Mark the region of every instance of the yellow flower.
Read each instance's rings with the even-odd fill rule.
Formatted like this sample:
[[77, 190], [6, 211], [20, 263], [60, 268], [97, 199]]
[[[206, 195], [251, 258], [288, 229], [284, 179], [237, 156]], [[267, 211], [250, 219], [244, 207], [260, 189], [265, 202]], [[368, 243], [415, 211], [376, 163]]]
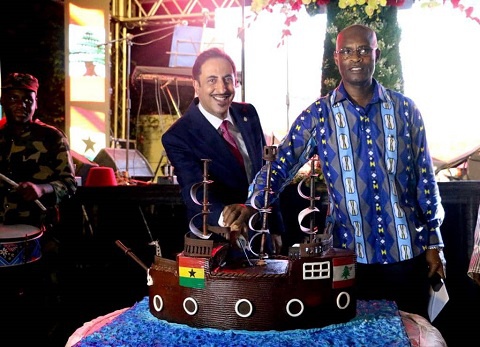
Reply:
[[375, 10], [374, 8], [369, 5], [368, 4], [365, 8], [365, 10], [366, 14], [370, 17], [372, 16]]
[[267, 5], [268, 4], [268, 0], [252, 0], [251, 6], [251, 10], [256, 13], [258, 13], [264, 9]]
[[422, 8], [432, 8], [436, 7], [440, 5], [440, 3], [438, 3], [438, 2], [434, 0], [430, 0], [429, 2], [423, 3], [421, 5]]
[[305, 5], [307, 5], [311, 3], [313, 1], [311, 0], [302, 0], [302, 3]]

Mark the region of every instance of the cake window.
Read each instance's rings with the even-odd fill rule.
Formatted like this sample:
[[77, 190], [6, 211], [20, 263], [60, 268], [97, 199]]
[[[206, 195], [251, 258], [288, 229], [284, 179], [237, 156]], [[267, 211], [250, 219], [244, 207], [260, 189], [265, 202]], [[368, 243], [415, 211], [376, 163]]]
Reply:
[[318, 262], [304, 263], [303, 266], [303, 279], [306, 280], [325, 279], [330, 277], [330, 264], [327, 260], [323, 262]]

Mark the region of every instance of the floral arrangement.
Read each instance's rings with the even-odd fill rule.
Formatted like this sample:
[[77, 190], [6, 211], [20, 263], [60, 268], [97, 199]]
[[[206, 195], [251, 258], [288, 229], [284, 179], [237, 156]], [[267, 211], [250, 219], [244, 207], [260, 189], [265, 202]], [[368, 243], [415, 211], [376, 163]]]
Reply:
[[[288, 10], [292, 12], [298, 11], [304, 6], [310, 15], [313, 15], [324, 12], [324, 7], [329, 4], [331, 0], [259, 0], [253, 0], [251, 6], [252, 11], [256, 13], [260, 12], [262, 10], [266, 10], [271, 12], [273, 7], [279, 4], [284, 6]], [[382, 7], [391, 6], [403, 6], [406, 0], [338, 0], [338, 7], [341, 9], [345, 9], [358, 6], [363, 7], [364, 11], [369, 17], [381, 11]], [[437, 3], [435, 0], [430, 0], [430, 2]]]
[[[251, 6], [251, 10], [256, 16], [262, 11], [273, 12], [276, 7], [281, 7], [281, 11], [285, 16], [284, 28], [279, 46], [284, 43], [284, 39], [291, 34], [289, 27], [293, 23], [297, 21], [297, 13], [304, 8], [311, 17], [321, 13], [325, 13], [327, 6], [335, 5], [341, 10], [348, 12], [356, 12], [360, 15], [370, 18], [377, 16], [381, 13], [382, 8], [393, 6], [398, 7], [403, 6], [406, 0], [252, 0]], [[437, 2], [434, 0], [428, 0], [431, 2]], [[359, 10], [363, 8], [363, 12]]]
[[[251, 7], [252, 12], [257, 14], [264, 10], [269, 12], [273, 12], [274, 7], [278, 5], [282, 5], [282, 12], [286, 15], [285, 26], [282, 36], [282, 41], [285, 36], [291, 35], [289, 28], [290, 24], [297, 21], [296, 13], [305, 7], [307, 13], [312, 16], [325, 12], [326, 6], [332, 3], [336, 3], [339, 9], [346, 10], [357, 11], [363, 9], [364, 13], [370, 18], [376, 15], [379, 15], [383, 8], [390, 7], [401, 7], [415, 1], [415, 0], [252, 0]], [[453, 7], [465, 12], [466, 16], [476, 21], [480, 24], [479, 13], [477, 0], [450, 0]], [[420, 7], [427, 8], [432, 8], [445, 4], [448, 0], [416, 0], [422, 3]]]

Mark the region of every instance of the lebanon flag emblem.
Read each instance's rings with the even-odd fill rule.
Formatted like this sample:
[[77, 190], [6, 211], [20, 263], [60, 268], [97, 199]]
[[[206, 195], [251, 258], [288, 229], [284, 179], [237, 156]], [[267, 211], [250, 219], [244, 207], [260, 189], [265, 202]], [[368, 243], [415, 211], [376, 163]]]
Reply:
[[353, 257], [344, 257], [340, 258], [333, 258], [333, 271], [332, 284], [332, 288], [336, 289], [351, 286], [354, 284], [355, 274], [355, 265]]

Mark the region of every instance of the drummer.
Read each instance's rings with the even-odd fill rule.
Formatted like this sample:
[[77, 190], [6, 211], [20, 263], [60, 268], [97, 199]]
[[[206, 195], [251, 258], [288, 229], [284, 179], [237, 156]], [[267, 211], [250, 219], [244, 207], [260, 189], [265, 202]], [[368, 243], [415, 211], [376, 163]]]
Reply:
[[7, 121], [0, 126], [0, 173], [19, 185], [15, 187], [0, 178], [0, 222], [6, 224], [28, 224], [43, 228], [48, 223], [54, 223], [55, 214], [46, 213], [34, 200], [39, 200], [49, 211], [56, 206], [64, 199], [74, 194], [76, 189], [75, 172], [67, 138], [61, 131], [34, 118], [34, 114], [37, 109], [37, 94], [40, 82], [33, 76], [25, 73], [11, 73], [6, 78], [2, 86], [1, 104]]
[[[34, 117], [37, 106], [37, 96], [39, 85], [38, 79], [28, 73], [9, 73], [2, 83], [0, 100], [5, 118], [0, 125], [0, 225], [18, 226], [27, 225], [35, 226], [43, 232], [43, 248], [52, 246], [48, 233], [51, 228], [58, 220], [58, 205], [76, 192], [76, 184], [74, 166], [67, 139], [64, 133], [52, 126], [46, 124]], [[16, 282], [20, 282], [41, 275], [42, 271], [26, 271], [31, 265], [21, 265], [13, 273], [21, 273]], [[20, 308], [11, 306], [16, 313], [24, 315], [19, 325], [25, 328], [23, 319], [29, 317], [34, 311], [33, 307], [29, 308], [27, 312], [18, 312]], [[13, 280], [7, 283], [3, 272], [1, 291], [5, 289], [5, 284], [12, 285], [18, 284]], [[29, 282], [25, 281], [25, 288], [19, 289], [18, 296], [27, 297], [24, 291], [29, 287]], [[42, 267], [44, 264], [45, 252], [42, 258]], [[15, 312], [8, 312], [9, 317]], [[38, 280], [44, 281], [45, 277]]]

